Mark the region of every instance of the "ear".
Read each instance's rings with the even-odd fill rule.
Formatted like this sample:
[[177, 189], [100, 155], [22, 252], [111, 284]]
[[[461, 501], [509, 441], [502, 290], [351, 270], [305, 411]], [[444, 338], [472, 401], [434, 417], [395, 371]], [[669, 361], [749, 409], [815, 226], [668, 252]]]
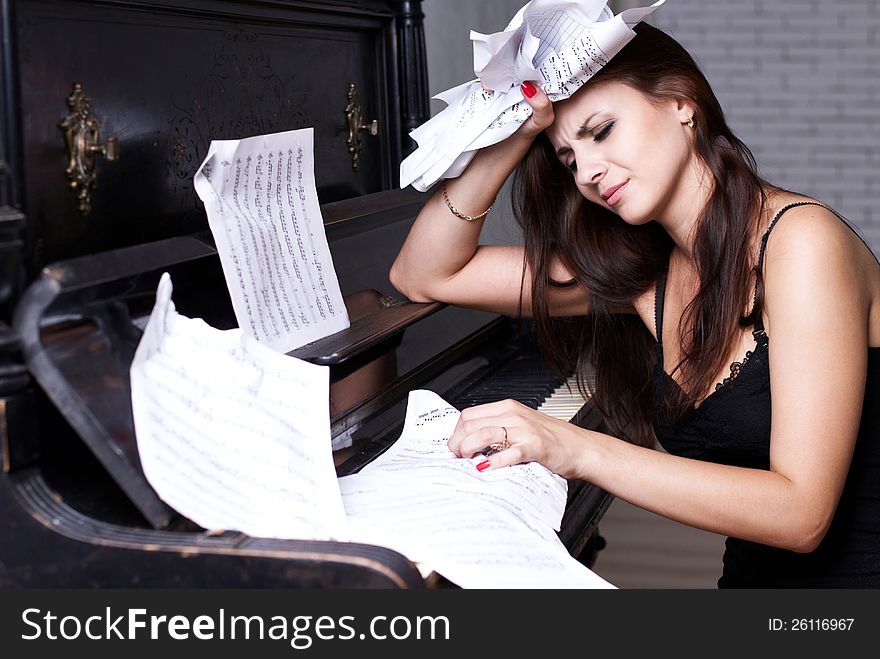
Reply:
[[694, 104], [691, 100], [683, 98], [676, 99], [676, 113], [680, 121], [684, 124], [688, 123], [695, 114], [696, 110]]

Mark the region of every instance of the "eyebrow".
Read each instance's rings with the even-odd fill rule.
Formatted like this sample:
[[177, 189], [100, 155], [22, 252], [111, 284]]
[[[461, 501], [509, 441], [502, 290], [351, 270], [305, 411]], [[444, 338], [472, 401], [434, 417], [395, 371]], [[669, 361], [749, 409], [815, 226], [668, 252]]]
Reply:
[[[587, 126], [593, 118], [602, 111], [598, 111], [591, 114], [582, 124], [578, 129], [575, 135], [575, 139], [578, 140], [583, 139], [589, 132]], [[572, 152], [572, 148], [564, 146], [557, 149], [556, 154], [559, 159]]]

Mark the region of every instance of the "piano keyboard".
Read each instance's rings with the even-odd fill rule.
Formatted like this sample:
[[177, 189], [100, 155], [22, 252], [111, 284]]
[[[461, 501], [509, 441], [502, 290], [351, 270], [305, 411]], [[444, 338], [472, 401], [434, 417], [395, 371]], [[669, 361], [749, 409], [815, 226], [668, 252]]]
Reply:
[[541, 360], [536, 358], [517, 359], [500, 369], [485, 381], [450, 403], [461, 409], [468, 407], [511, 398], [555, 418], [567, 421], [574, 421], [586, 401], [577, 388], [576, 377], [572, 375], [565, 379], [561, 378]]

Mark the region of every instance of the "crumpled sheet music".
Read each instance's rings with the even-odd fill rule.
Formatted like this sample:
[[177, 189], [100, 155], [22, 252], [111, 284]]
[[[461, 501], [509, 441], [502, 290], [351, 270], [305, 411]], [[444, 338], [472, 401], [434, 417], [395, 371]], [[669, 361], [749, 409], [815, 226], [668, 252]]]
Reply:
[[358, 472], [339, 479], [352, 540], [391, 547], [416, 562], [424, 574], [432, 569], [463, 588], [575, 588], [606, 589], [614, 587], [570, 555], [555, 532], [560, 527], [567, 497], [567, 482], [538, 463], [528, 463], [479, 473], [475, 465], [486, 458], [479, 454], [472, 459], [457, 458], [446, 445], [461, 413], [433, 391], [415, 390], [410, 392], [403, 432], [393, 446]]
[[524, 99], [519, 85], [526, 80], [537, 83], [553, 102], [568, 98], [596, 73], [636, 35], [632, 28], [665, 2], [660, 0], [648, 7], [627, 9], [615, 16], [603, 0], [533, 0], [521, 8], [504, 31], [487, 35], [471, 31], [471, 38], [474, 43], [474, 67], [476, 79], [441, 93], [434, 97], [447, 103], [447, 108], [410, 133], [419, 147], [400, 164], [400, 188], [410, 185], [420, 191], [425, 191], [442, 178], [454, 178], [461, 174], [479, 149], [499, 142], [513, 134], [531, 114], [531, 108]]
[[160, 498], [180, 513], [208, 530], [238, 530], [257, 537], [346, 540], [347, 526], [330, 448], [329, 399], [329, 369], [272, 351], [238, 329], [220, 330], [178, 313], [171, 299], [172, 285], [167, 272], [161, 277], [156, 302], [130, 368], [132, 408], [139, 456], [145, 476]]
[[194, 188], [204, 203], [239, 326], [247, 334], [279, 352], [286, 352], [349, 327], [350, 323], [330, 253], [317, 196], [314, 174], [313, 129], [309, 128], [234, 140], [212, 140], [207, 156], [194, 176]]
[[486, 458], [481, 453], [469, 460], [458, 459], [448, 448], [447, 443], [461, 413], [435, 393], [427, 390], [410, 391], [403, 431], [395, 443], [380, 456], [362, 468], [360, 473], [379, 472], [385, 474], [396, 473], [415, 478], [421, 482], [448, 486], [463, 492], [470, 492], [478, 500], [489, 499], [492, 503], [506, 508], [518, 517], [527, 516], [551, 530], [559, 530], [567, 498], [567, 481], [538, 463], [527, 463], [480, 473], [474, 466]]

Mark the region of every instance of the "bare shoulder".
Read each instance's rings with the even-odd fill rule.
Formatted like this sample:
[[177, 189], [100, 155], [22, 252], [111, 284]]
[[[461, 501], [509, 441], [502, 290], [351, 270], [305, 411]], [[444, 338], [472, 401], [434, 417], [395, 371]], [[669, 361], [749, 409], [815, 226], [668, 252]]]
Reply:
[[[765, 316], [768, 332], [777, 312], [788, 317], [796, 310], [798, 316], [805, 318], [804, 306], [828, 310], [836, 309], [842, 312], [844, 305], [849, 305], [847, 313], [867, 317], [873, 346], [880, 338], [880, 266], [869, 248], [854, 230], [832, 211], [824, 206], [802, 205], [788, 209], [777, 221], [767, 240], [763, 268], [765, 279]], [[775, 212], [791, 203], [799, 201], [814, 201], [803, 197], [794, 196], [777, 204]]]
[[790, 204], [800, 202], [811, 203], [789, 208], [778, 218], [767, 241], [764, 266], [769, 278], [773, 264], [790, 260], [795, 269], [811, 269], [818, 268], [828, 274], [834, 269], [857, 270], [867, 282], [880, 277], [880, 269], [872, 253], [859, 236], [845, 221], [824, 205], [815, 205], [815, 200], [797, 195], [788, 195], [777, 203], [776, 213]]

